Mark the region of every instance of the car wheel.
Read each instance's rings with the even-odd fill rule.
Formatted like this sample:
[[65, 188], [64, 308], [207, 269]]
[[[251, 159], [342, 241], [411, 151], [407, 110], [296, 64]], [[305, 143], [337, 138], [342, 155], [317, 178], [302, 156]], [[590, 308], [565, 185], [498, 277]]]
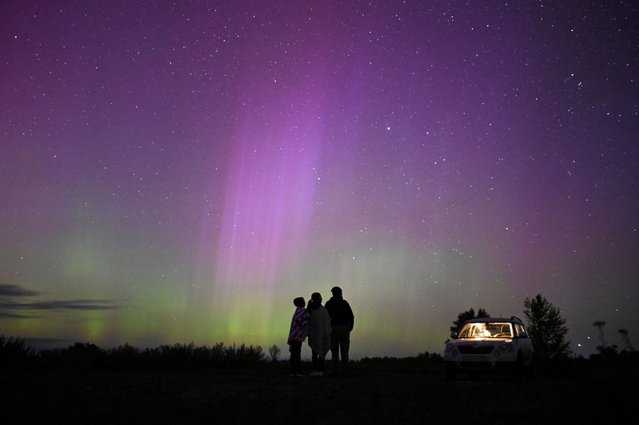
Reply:
[[526, 378], [531, 381], [535, 380], [536, 374], [536, 361], [534, 356], [532, 356], [530, 364], [526, 368]]
[[456, 366], [454, 362], [447, 362], [446, 365], [446, 378], [449, 380], [455, 380], [457, 377], [457, 371]]
[[524, 365], [523, 357], [521, 352], [519, 352], [517, 356], [517, 358], [512, 367], [511, 372], [511, 378], [518, 381], [523, 379], [525, 368], [525, 363]]

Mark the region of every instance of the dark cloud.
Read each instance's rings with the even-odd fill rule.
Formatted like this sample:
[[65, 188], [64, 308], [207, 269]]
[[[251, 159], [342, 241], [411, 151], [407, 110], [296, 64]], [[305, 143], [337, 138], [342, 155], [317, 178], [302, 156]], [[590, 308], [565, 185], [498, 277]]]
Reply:
[[2, 311], [3, 307], [4, 308], [1, 304], [0, 307], [0, 319], [21, 319], [34, 318], [38, 316], [19, 314], [20, 313], [15, 313], [8, 311]]
[[23, 288], [18, 285], [12, 284], [0, 284], [0, 296], [24, 297], [26, 297], [38, 295], [38, 292], [33, 291], [29, 290]]
[[66, 301], [49, 301], [29, 303], [24, 304], [29, 309], [46, 310], [110, 310], [120, 308], [116, 305], [106, 300], [68, 300]]
[[67, 300], [63, 301], [57, 300], [47, 301], [27, 303], [7, 302], [0, 302], [0, 309], [11, 310], [110, 310], [119, 308], [120, 307], [106, 300]]
[[30, 302], [16, 302], [10, 299], [13, 297], [34, 297], [41, 293], [31, 290], [25, 289], [18, 285], [12, 284], [0, 284], [0, 297], [6, 297], [0, 303], [0, 319], [5, 318], [30, 318], [39, 317], [34, 315], [20, 313], [24, 311], [55, 311], [72, 310], [91, 311], [112, 310], [121, 307], [110, 301], [99, 299], [59, 300], [40, 301]]

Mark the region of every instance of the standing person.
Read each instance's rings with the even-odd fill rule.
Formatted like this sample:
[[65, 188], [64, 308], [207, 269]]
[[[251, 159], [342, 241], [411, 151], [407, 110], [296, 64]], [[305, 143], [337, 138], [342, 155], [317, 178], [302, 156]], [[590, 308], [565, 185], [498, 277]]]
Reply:
[[311, 376], [323, 376], [325, 357], [331, 347], [331, 319], [329, 313], [322, 304], [322, 298], [320, 293], [316, 292], [312, 294], [311, 299], [308, 304], [308, 309], [310, 316], [308, 335], [308, 343], [312, 351], [312, 364], [313, 370]]
[[331, 334], [331, 350], [333, 366], [336, 372], [344, 370], [348, 367], [350, 342], [350, 333], [353, 329], [354, 325], [354, 316], [351, 308], [348, 302], [343, 299], [341, 288], [336, 286], [331, 289], [332, 295], [332, 299], [328, 300], [325, 306], [331, 318], [332, 333]]
[[301, 351], [302, 343], [305, 339], [308, 333], [309, 313], [305, 307], [306, 303], [303, 297], [298, 297], [293, 300], [296, 309], [292, 318], [288, 339], [289, 349], [290, 353], [291, 375], [297, 376], [301, 376]]

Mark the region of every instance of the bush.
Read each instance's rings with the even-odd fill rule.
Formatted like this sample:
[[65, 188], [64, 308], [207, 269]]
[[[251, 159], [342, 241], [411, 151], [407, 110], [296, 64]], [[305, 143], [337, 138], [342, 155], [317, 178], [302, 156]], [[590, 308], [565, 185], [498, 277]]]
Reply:
[[281, 353], [281, 349], [276, 345], [274, 344], [268, 349], [271, 362], [277, 362]]
[[69, 347], [56, 352], [59, 354], [59, 364], [68, 367], [86, 369], [102, 368], [106, 365], [108, 353], [107, 353], [99, 347], [94, 344], [86, 343], [76, 343]]
[[0, 368], [24, 367], [28, 365], [41, 368], [72, 369], [140, 370], [162, 370], [216, 368], [253, 368], [265, 362], [265, 355], [261, 346], [248, 346], [244, 344], [237, 346], [225, 346], [222, 342], [211, 346], [195, 346], [193, 342], [186, 344], [162, 345], [158, 347], [140, 350], [128, 344], [105, 350], [93, 344], [87, 343], [76, 343], [67, 348], [43, 350], [36, 352], [27, 346], [23, 338], [7, 338], [0, 335]]
[[142, 364], [141, 362], [142, 358], [138, 349], [127, 344], [112, 349], [107, 352], [107, 363], [108, 368], [117, 370], [124, 369], [138, 369]]
[[34, 351], [26, 345], [25, 339], [16, 337], [10, 337], [8, 338], [3, 335], [0, 335], [0, 368], [6, 368], [26, 365], [28, 363], [34, 358]]

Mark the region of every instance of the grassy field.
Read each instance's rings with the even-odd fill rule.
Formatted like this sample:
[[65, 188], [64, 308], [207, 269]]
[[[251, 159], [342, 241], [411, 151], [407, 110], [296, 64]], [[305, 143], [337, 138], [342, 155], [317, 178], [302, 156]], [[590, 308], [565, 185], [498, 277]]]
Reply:
[[397, 424], [446, 424], [471, 422], [493, 424], [610, 423], [626, 415], [637, 398], [638, 367], [625, 364], [594, 364], [586, 361], [540, 371], [535, 381], [519, 381], [503, 377], [483, 377], [446, 381], [440, 362], [422, 362], [418, 359], [365, 359], [355, 363], [346, 376], [304, 377], [289, 376], [286, 363], [266, 364], [251, 369], [231, 369], [128, 371], [48, 369], [2, 370], [0, 382], [1, 423], [164, 424], [271, 424], [290, 422], [309, 424], [357, 424], [374, 423]]

